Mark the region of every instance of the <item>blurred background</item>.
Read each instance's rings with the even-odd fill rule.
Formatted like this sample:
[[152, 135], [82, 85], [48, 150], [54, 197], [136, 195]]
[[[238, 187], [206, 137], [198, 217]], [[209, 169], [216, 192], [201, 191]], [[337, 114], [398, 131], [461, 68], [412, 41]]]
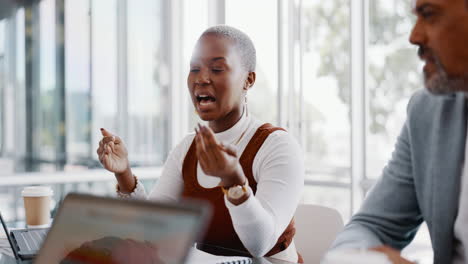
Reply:
[[[198, 121], [189, 100], [186, 83], [192, 49], [198, 37], [207, 27], [218, 24], [227, 24], [241, 29], [251, 37], [257, 49], [257, 83], [248, 95], [249, 111], [258, 118], [287, 128], [303, 146], [307, 170], [303, 202], [324, 205], [338, 209], [346, 222], [356, 210], [388, 161], [406, 116], [406, 105], [412, 93], [423, 86], [417, 52], [407, 41], [412, 27], [411, 1], [363, 0], [55, 0], [0, 0], [0, 209], [4, 217], [12, 221], [24, 219], [20, 191], [24, 185], [45, 184], [53, 186], [57, 203], [70, 190], [109, 195], [115, 193], [115, 179], [101, 168], [95, 152], [101, 137], [99, 128], [104, 127], [122, 137], [127, 144], [132, 166], [148, 188], [153, 185], [170, 150]], [[404, 253], [426, 263], [432, 261], [429, 236], [424, 226], [412, 246]]]

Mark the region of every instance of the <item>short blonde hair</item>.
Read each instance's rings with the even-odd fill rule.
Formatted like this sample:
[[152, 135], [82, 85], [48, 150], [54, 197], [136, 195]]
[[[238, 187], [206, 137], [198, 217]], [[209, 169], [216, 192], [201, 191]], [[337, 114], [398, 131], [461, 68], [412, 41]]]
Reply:
[[224, 25], [216, 25], [205, 30], [200, 37], [201, 38], [206, 35], [213, 35], [223, 37], [228, 39], [232, 41], [237, 49], [240, 55], [243, 66], [246, 70], [250, 72], [254, 72], [256, 67], [256, 50], [252, 41], [248, 35], [238, 29], [230, 26]]

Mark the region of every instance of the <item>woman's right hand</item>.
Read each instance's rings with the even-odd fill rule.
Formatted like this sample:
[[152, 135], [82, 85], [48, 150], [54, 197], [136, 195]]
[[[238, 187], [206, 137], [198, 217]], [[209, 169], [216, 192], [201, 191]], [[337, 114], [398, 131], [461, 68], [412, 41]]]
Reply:
[[101, 132], [103, 136], [102, 140], [99, 142], [99, 146], [97, 152], [99, 160], [105, 169], [116, 174], [116, 175], [126, 173], [129, 169], [128, 152], [123, 142], [120, 137], [114, 135], [101, 127]]

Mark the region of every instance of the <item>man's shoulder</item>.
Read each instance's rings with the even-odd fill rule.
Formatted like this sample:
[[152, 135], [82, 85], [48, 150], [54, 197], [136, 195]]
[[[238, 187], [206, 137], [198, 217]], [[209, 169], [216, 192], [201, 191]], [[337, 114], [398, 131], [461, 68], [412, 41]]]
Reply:
[[448, 129], [447, 124], [455, 124], [464, 116], [465, 98], [465, 93], [454, 93], [443, 95], [434, 95], [425, 90], [419, 90], [413, 94], [408, 104], [407, 111], [407, 117], [406, 126], [413, 133], [410, 133], [419, 137], [428, 137], [430, 133], [438, 133], [440, 127], [444, 126], [446, 131]]
[[422, 89], [417, 91], [412, 95], [408, 105], [407, 111], [409, 116], [416, 113], [419, 117], [429, 113], [430, 117], [442, 107], [456, 107], [457, 104], [464, 100], [459, 100], [465, 96], [461, 93], [452, 93], [445, 95], [435, 95], [431, 93], [425, 89]]
[[415, 92], [411, 97], [408, 106], [408, 111], [412, 110], [412, 109], [420, 107], [424, 105], [429, 106], [433, 106], [439, 102], [438, 97], [437, 95], [433, 95], [425, 89], [420, 89]]

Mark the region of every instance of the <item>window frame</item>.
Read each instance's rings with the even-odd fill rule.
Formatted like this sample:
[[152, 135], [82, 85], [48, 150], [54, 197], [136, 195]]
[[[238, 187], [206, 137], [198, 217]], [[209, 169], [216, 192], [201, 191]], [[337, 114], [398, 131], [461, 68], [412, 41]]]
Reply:
[[[335, 181], [318, 181], [310, 178], [305, 181], [306, 185], [319, 186], [333, 188], [351, 188], [351, 213], [355, 212], [362, 201], [366, 192], [374, 182], [366, 176], [366, 133], [367, 121], [366, 117], [368, 97], [366, 87], [367, 64], [366, 57], [369, 20], [368, 10], [369, 0], [350, 0], [350, 14], [351, 58], [350, 62], [351, 78], [351, 136], [350, 140], [352, 152], [349, 171], [351, 183], [347, 184]], [[277, 118], [277, 124], [285, 127], [302, 143], [307, 132], [301, 125], [303, 111], [303, 94], [304, 88], [301, 79], [293, 69], [297, 69], [301, 72], [302, 66], [301, 59], [304, 52], [301, 31], [296, 29], [301, 27], [302, 21], [300, 17], [303, 0], [277, 0], [271, 3], [277, 5], [278, 25], [278, 57]], [[176, 146], [189, 130], [188, 123], [189, 100], [186, 94], [184, 71], [182, 69], [184, 59], [181, 52], [183, 39], [183, 7], [186, 0], [173, 0], [165, 4], [164, 20], [167, 24], [163, 25], [167, 28], [167, 45], [169, 52], [170, 86], [169, 95], [170, 103], [168, 128], [170, 132], [168, 151]], [[118, 111], [117, 115], [119, 127], [119, 132], [124, 138], [127, 134], [128, 121], [128, 96], [127, 55], [128, 21], [126, 12], [127, 2], [123, 0], [117, 0], [117, 53], [117, 62]], [[226, 0], [209, 0], [206, 7], [208, 11], [210, 25], [226, 23]], [[96, 162], [92, 145], [90, 154]], [[92, 33], [90, 29], [90, 41], [92, 44]], [[8, 29], [14, 28], [8, 23]], [[90, 67], [94, 67], [91, 60]], [[315, 172], [308, 171], [308, 175]], [[92, 9], [90, 12], [92, 21]]]

